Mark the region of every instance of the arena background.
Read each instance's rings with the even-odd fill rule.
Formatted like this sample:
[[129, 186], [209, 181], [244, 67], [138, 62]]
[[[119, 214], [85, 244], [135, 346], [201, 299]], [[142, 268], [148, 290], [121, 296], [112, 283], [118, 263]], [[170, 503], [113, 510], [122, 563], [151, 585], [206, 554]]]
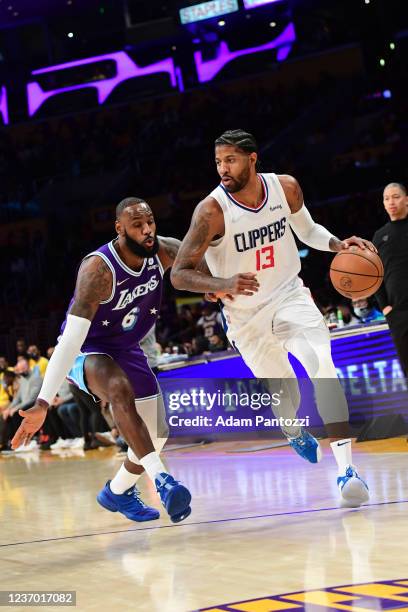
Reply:
[[[196, 0], [0, 0], [0, 354], [15, 368], [18, 346], [37, 344], [42, 354], [55, 344], [82, 256], [114, 237], [114, 206], [130, 194], [146, 199], [154, 211], [160, 235], [183, 238], [196, 203], [218, 184], [212, 141], [226, 129], [243, 128], [258, 137], [262, 170], [295, 175], [314, 218], [341, 238], [355, 234], [369, 239], [386, 220], [381, 191], [389, 181], [407, 182], [407, 14], [400, 0], [213, 0], [199, 4]], [[21, 593], [43, 592], [60, 597], [72, 592], [78, 611], [125, 610], [141, 612], [248, 611], [405, 610], [408, 602], [406, 425], [407, 381], [403, 378], [386, 322], [363, 324], [355, 318], [349, 302], [334, 291], [327, 276], [332, 255], [299, 246], [304, 280], [331, 327], [333, 358], [347, 393], [353, 435], [380, 416], [398, 427], [376, 436], [384, 439], [353, 444], [353, 463], [369, 485], [371, 499], [360, 508], [340, 508], [337, 465], [328, 440], [320, 440], [324, 460], [316, 465], [300, 460], [278, 430], [266, 432], [267, 443], [259, 431], [214, 431], [201, 424], [177, 429], [177, 444], [166, 445], [162, 456], [168, 470], [192, 491], [192, 515], [174, 526], [163, 509], [153, 483], [143, 475], [138, 482], [143, 500], [160, 511], [159, 520], [138, 524], [98, 506], [95, 496], [123, 463], [127, 447], [106, 407], [81, 408], [81, 430], [68, 434], [61, 417], [55, 429], [56, 410], [50, 410], [42, 430], [30, 444], [13, 452], [3, 428], [0, 458], [0, 605], [26, 610]], [[164, 395], [199, 389], [257, 389], [241, 357], [229, 348], [220, 329], [210, 347], [201, 320], [204, 315], [216, 318], [199, 296], [175, 291], [167, 280], [157, 329], [159, 376]], [[295, 363], [302, 391], [301, 414], [310, 413], [313, 432], [321, 424], [304, 371]], [[8, 393], [7, 372], [3, 359], [0, 390]], [[195, 417], [203, 414], [186, 408], [178, 416]], [[240, 406], [228, 407], [228, 415], [239, 414]]]
[[[389, 180], [406, 181], [407, 107], [405, 80], [407, 38], [405, 15], [393, 0], [331, 2], [220, 0], [206, 8], [187, 10], [189, 2], [159, 2], [83, 0], [46, 1], [12, 0], [0, 3], [0, 121], [4, 122], [0, 134], [0, 272], [0, 353], [15, 359], [15, 342], [20, 336], [45, 348], [54, 344], [71, 291], [79, 258], [113, 236], [112, 211], [119, 199], [131, 194], [147, 198], [155, 213], [160, 234], [184, 237], [194, 205], [218, 183], [213, 160], [213, 140], [226, 128], [242, 127], [258, 136], [263, 170], [296, 175], [303, 187], [306, 201], [316, 219], [340, 236], [357, 234], [369, 238], [385, 220], [380, 191]], [[176, 300], [182, 301], [168, 283], [156, 336], [164, 347], [191, 341], [201, 306], [176, 308]], [[328, 284], [329, 254], [304, 250], [302, 275], [320, 307], [336, 306], [341, 299]]]

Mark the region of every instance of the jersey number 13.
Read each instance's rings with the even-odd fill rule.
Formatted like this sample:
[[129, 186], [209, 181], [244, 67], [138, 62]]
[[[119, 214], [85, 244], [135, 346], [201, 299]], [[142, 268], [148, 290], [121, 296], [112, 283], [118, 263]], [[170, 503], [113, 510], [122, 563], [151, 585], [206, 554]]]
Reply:
[[268, 245], [256, 251], [256, 270], [258, 271], [273, 267], [275, 266], [274, 257], [274, 250], [273, 245]]

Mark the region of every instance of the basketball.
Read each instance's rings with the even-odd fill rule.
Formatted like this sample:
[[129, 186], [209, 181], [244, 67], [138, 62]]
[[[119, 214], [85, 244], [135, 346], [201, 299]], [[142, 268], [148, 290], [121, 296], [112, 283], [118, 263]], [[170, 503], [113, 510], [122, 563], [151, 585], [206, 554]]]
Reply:
[[363, 250], [354, 246], [340, 252], [339, 251], [332, 261], [330, 268], [330, 279], [335, 289], [342, 295], [350, 299], [361, 298], [368, 298], [378, 290], [382, 283], [384, 274], [384, 270], [382, 262], [378, 254], [367, 249]]

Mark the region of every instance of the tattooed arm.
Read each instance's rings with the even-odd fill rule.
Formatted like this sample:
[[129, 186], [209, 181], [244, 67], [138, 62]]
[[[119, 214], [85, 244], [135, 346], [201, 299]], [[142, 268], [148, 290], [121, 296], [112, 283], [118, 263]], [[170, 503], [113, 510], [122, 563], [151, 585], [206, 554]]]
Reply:
[[239, 274], [227, 279], [208, 276], [200, 270], [200, 265], [204, 258], [205, 252], [212, 241], [224, 234], [224, 220], [222, 211], [218, 203], [215, 199], [208, 197], [200, 203], [194, 211], [190, 227], [180, 247], [171, 271], [171, 281], [175, 288], [201, 293], [209, 292], [214, 293], [223, 293], [247, 295], [252, 295], [258, 288], [258, 283], [253, 273]]
[[111, 270], [105, 262], [100, 256], [91, 256], [84, 260], [80, 268], [78, 273], [75, 291], [75, 297], [69, 313], [92, 321], [98, 309], [100, 302], [108, 299], [111, 293], [113, 280]]
[[159, 247], [158, 256], [163, 267], [164, 271], [165, 271], [172, 267], [180, 246], [181, 245], [181, 241], [175, 238], [158, 236], [159, 243]]
[[109, 298], [112, 288], [113, 279], [111, 271], [100, 256], [92, 256], [85, 260], [79, 270], [75, 293], [75, 300], [67, 317], [67, 323], [49, 362], [39, 394], [35, 404], [31, 409], [19, 411], [22, 421], [12, 441], [12, 448], [16, 448], [22, 444], [27, 444], [33, 436], [41, 427], [46, 417], [48, 407], [53, 400], [74, 363], [88, 334], [91, 322], [97, 311], [101, 301]]
[[[181, 245], [181, 241], [175, 238], [169, 237], [164, 237], [158, 236], [159, 242], [160, 248], [159, 246], [158, 256], [160, 260], [165, 271], [172, 267], [176, 258], [178, 252]], [[203, 258], [198, 266], [197, 270], [208, 276], [212, 276], [207, 264], [205, 258]]]
[[287, 175], [279, 175], [278, 178], [280, 182], [290, 209], [292, 214], [289, 219], [290, 224], [293, 230], [301, 241], [310, 246], [319, 250], [332, 251], [336, 252], [347, 249], [351, 246], [357, 246], [363, 249], [367, 248], [373, 251], [377, 251], [371, 242], [364, 239], [353, 236], [343, 241], [334, 236], [325, 228], [321, 225], [315, 223], [304, 204], [303, 194], [300, 186], [298, 182], [294, 177]]

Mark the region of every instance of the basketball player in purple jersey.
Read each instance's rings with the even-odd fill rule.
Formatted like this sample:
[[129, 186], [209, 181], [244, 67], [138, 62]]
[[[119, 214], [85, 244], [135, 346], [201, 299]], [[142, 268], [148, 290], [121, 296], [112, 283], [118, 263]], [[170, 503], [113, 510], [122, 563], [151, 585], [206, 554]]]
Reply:
[[[144, 470], [151, 478], [172, 521], [177, 523], [190, 515], [190, 492], [169, 475], [160, 459], [159, 454], [167, 439], [167, 426], [164, 407], [157, 381], [138, 343], [154, 325], [160, 308], [163, 274], [173, 263], [180, 243], [177, 239], [158, 237], [152, 211], [145, 201], [131, 197], [120, 202], [116, 209], [116, 238], [85, 257], [78, 272], [75, 293], [71, 301], [58, 344], [49, 363], [37, 401], [33, 408], [19, 413], [24, 418], [12, 441], [13, 449], [28, 442], [44, 422], [48, 408], [65, 377], [84, 391], [111, 404], [116, 423], [129, 445], [128, 456], [116, 475], [97, 496], [98, 502], [107, 510], [121, 512], [131, 520], [144, 521], [159, 518], [159, 512], [143, 503], [135, 486], [136, 481]], [[204, 263], [203, 272], [209, 274], [208, 269]]]
[[[293, 231], [307, 246], [324, 251], [340, 251], [352, 245], [377, 251], [369, 241], [354, 236], [342, 241], [314, 221], [304, 204], [302, 191], [297, 181], [291, 176], [257, 172], [257, 143], [252, 135], [242, 130], [226, 131], [215, 143], [215, 163], [222, 182], [195, 208], [190, 228], [181, 245], [171, 272], [172, 283], [178, 289], [209, 293], [222, 300], [228, 339], [239, 351], [254, 375], [260, 378], [275, 379], [285, 392], [274, 412], [284, 419], [295, 419], [300, 398], [294, 372], [288, 360], [289, 351], [302, 363], [314, 385], [317, 406], [329, 437], [333, 439], [331, 446], [339, 469], [337, 482], [343, 506], [359, 506], [368, 499], [368, 487], [358, 475], [352, 463], [351, 440], [348, 436], [348, 407], [331, 357], [330, 336], [321, 314], [298, 275], [301, 265]], [[320, 461], [321, 451], [318, 442], [311, 434], [298, 427], [285, 425], [283, 430], [291, 446], [299, 455], [313, 463]], [[230, 280], [240, 275], [246, 278], [245, 292], [237, 294]], [[211, 274], [205, 277], [196, 270], [204, 255]]]

